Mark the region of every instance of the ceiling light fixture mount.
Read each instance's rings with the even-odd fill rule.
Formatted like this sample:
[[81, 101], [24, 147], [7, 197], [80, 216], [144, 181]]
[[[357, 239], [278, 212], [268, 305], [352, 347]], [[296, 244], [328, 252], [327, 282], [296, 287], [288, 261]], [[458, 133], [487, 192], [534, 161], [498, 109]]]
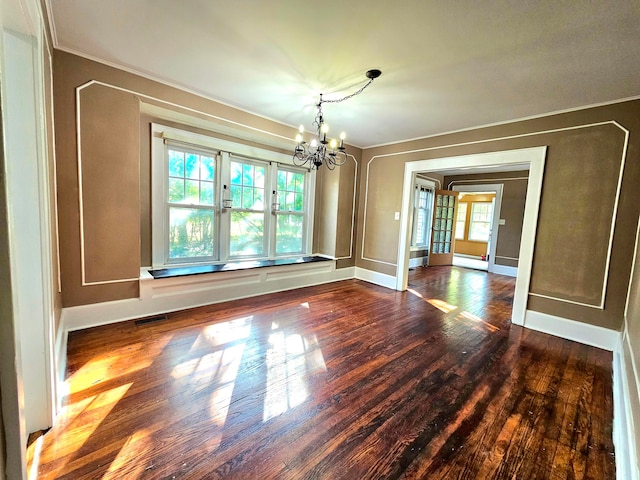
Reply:
[[313, 125], [316, 130], [316, 136], [308, 144], [303, 140], [304, 126], [300, 125], [299, 132], [296, 136], [296, 140], [297, 144], [294, 150], [293, 159], [294, 165], [307, 167], [311, 169], [317, 169], [324, 164], [330, 170], [345, 163], [347, 158], [346, 149], [344, 146], [345, 132], [341, 132], [339, 144], [336, 139], [327, 139], [327, 135], [329, 128], [325, 121], [322, 109], [322, 103], [339, 103], [358, 95], [366, 88], [377, 78], [381, 75], [381, 71], [377, 69], [367, 70], [366, 75], [368, 82], [355, 92], [342, 98], [330, 100], [323, 99], [323, 94], [320, 94], [319, 101], [316, 105], [317, 113]]

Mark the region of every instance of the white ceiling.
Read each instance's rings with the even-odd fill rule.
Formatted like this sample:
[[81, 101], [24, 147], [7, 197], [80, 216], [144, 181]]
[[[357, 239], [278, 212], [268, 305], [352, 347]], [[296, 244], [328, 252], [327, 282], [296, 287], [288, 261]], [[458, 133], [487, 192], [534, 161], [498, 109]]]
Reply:
[[515, 0], [476, 1], [382, 0], [269, 1], [261, 0], [48, 0], [56, 47], [131, 70], [294, 127], [302, 123], [310, 132], [319, 92], [329, 99], [350, 93], [366, 82], [365, 71], [376, 67], [384, 74], [359, 96], [339, 104], [327, 104], [323, 110], [333, 133], [345, 130], [350, 144], [366, 147], [591, 105], [640, 95], [640, 1], [636, 0]]

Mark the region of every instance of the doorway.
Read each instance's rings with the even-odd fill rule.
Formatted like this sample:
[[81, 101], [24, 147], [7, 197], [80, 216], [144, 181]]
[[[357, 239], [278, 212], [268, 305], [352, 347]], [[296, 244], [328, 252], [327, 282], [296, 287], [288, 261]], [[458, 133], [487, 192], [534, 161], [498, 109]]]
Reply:
[[477, 185], [453, 185], [451, 190], [460, 192], [456, 229], [454, 255], [454, 265], [484, 270], [493, 273], [495, 269], [495, 262], [496, 250], [499, 232], [500, 215], [502, 203], [503, 184], [479, 184]]
[[530, 167], [520, 248], [512, 315], [512, 323], [519, 325], [524, 324], [534, 248], [534, 244], [546, 151], [546, 146], [521, 149], [415, 161], [406, 163], [404, 174], [399, 245], [397, 261], [396, 290], [403, 291], [407, 289], [410, 236], [410, 224], [409, 216], [413, 190], [417, 173], [440, 172], [455, 169], [492, 168], [498, 167], [508, 169], [509, 165], [528, 163]]

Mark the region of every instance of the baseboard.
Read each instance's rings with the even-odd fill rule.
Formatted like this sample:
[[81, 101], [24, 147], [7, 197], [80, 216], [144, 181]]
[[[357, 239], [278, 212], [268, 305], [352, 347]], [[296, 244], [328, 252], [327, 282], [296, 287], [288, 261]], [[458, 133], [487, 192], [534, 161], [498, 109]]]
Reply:
[[535, 311], [527, 310], [525, 316], [524, 327], [563, 338], [610, 351], [615, 351], [619, 345], [621, 333], [617, 331], [572, 320]]
[[180, 310], [299, 288], [354, 278], [355, 266], [336, 270], [334, 262], [320, 262], [306, 264], [271, 267], [161, 279], [154, 279], [146, 272], [141, 272], [140, 289], [140, 298], [63, 308], [61, 322], [66, 333], [72, 331]]
[[378, 272], [373, 271], [359, 267], [355, 267], [355, 278], [388, 288], [392, 289], [396, 289], [396, 277]]
[[409, 261], [409, 268], [414, 268], [419, 267], [424, 265], [427, 260], [428, 257], [417, 257], [415, 258], [410, 258]]
[[517, 277], [518, 268], [517, 267], [509, 266], [494, 264], [492, 271], [492, 273], [510, 276], [513, 277]]
[[617, 479], [622, 480], [640, 480], [637, 462], [637, 447], [634, 424], [633, 411], [633, 403], [636, 403], [635, 410], [640, 412], [640, 395], [638, 395], [638, 377], [633, 360], [632, 348], [628, 340], [628, 336], [624, 334], [613, 356], [613, 397], [614, 403], [613, 436], [615, 451]]
[[66, 382], [67, 350], [67, 345], [68, 333], [64, 326], [64, 323], [61, 315], [55, 341], [55, 356], [54, 361], [56, 388], [54, 389], [56, 397], [55, 400], [55, 410], [56, 416], [62, 409], [62, 401], [68, 392]]

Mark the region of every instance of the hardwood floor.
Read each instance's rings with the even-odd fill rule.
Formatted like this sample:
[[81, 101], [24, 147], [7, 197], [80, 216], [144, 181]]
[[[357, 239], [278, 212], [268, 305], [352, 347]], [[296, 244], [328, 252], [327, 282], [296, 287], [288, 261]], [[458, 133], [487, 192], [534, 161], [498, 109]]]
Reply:
[[511, 325], [510, 316], [514, 287], [513, 278], [454, 267], [430, 267], [411, 272], [409, 292], [395, 292], [356, 279], [168, 314], [166, 320], [136, 325], [133, 321], [71, 333], [68, 344], [68, 398], [56, 426], [43, 437], [38, 478], [91, 479], [237, 479], [615, 479], [612, 433], [612, 358], [611, 353]]

